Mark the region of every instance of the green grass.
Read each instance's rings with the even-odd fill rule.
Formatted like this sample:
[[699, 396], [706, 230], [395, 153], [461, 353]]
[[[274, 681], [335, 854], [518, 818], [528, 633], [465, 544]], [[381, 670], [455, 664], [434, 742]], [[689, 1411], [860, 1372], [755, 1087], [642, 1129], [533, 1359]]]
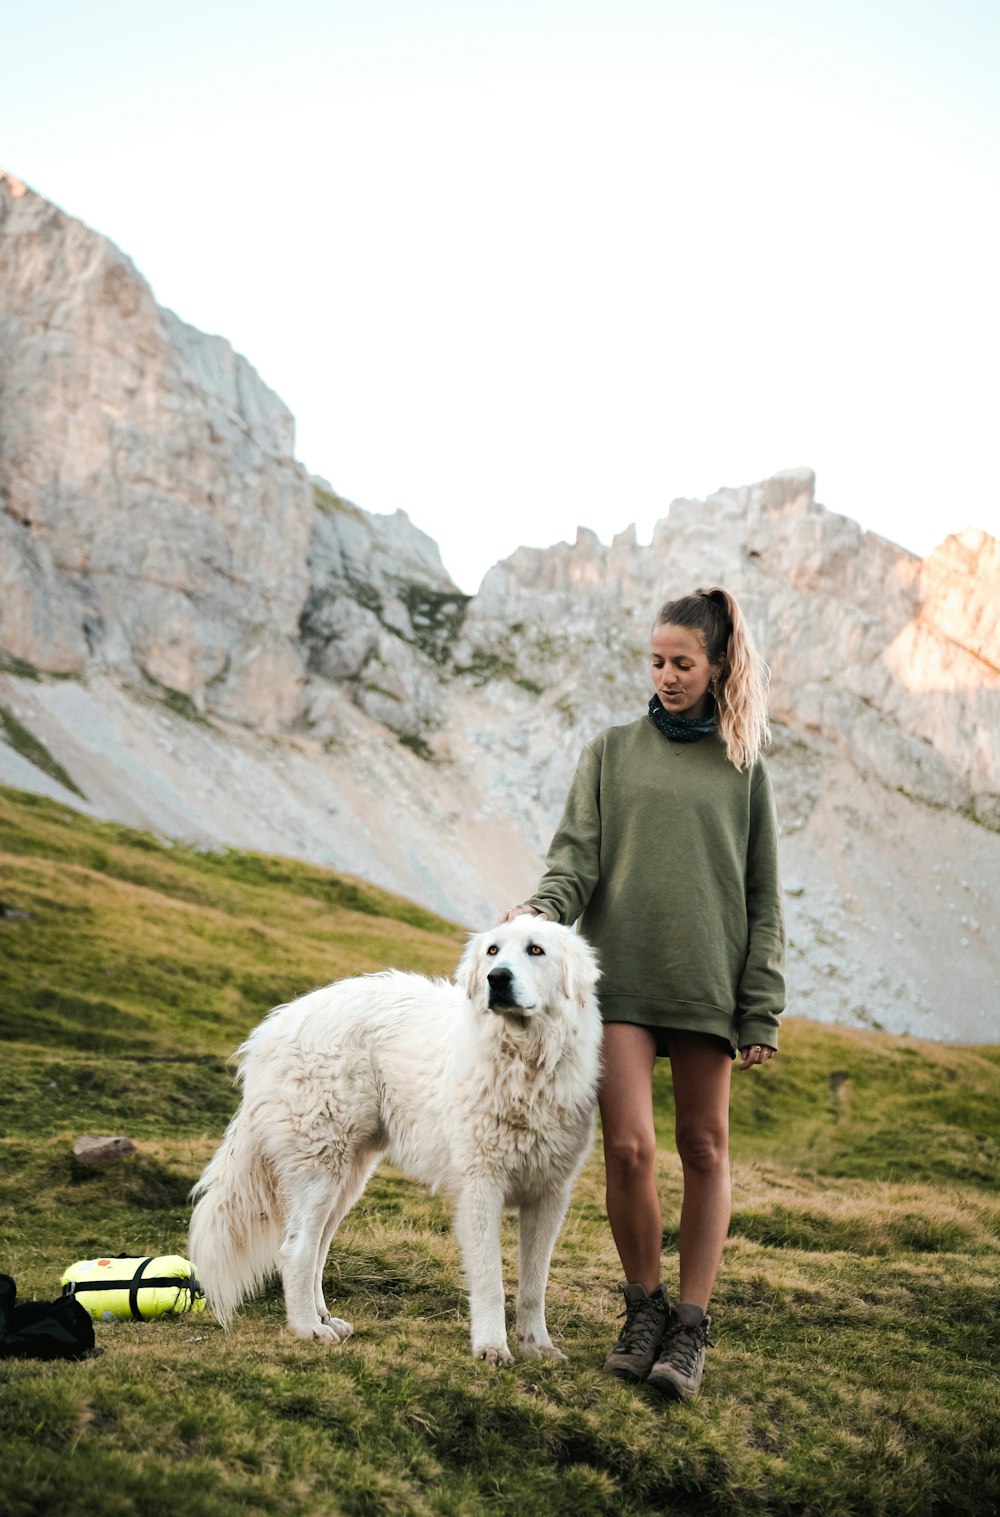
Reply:
[[501, 679], [515, 680], [517, 673], [517, 668], [513, 657], [475, 648], [472, 652], [469, 663], [463, 666], [455, 665], [452, 671], [459, 676], [468, 677], [476, 688], [480, 688]]
[[41, 678], [41, 674], [37, 667], [22, 659], [0, 652], [0, 673], [9, 673], [21, 678], [38, 683]]
[[333, 516], [339, 514], [348, 516], [358, 520], [363, 520], [363, 514], [357, 507], [334, 492], [314, 483], [313, 492], [316, 509], [326, 515]]
[[[156, 697], [165, 707], [176, 715], [195, 724], [207, 727], [211, 725], [207, 717], [198, 709], [190, 695], [153, 679], [147, 670], [144, 675], [156, 692]], [[213, 682], [218, 682], [217, 675]]]
[[401, 745], [405, 746], [417, 756], [426, 762], [434, 762], [434, 752], [430, 745], [420, 733], [407, 731], [398, 734], [398, 739]]
[[[433, 1514], [775, 1513], [819, 1516], [993, 1512], [1000, 1501], [1000, 1388], [996, 1371], [1000, 1232], [1000, 1050], [956, 1048], [791, 1021], [774, 1064], [733, 1078], [734, 1217], [713, 1309], [713, 1340], [702, 1398], [678, 1407], [604, 1377], [600, 1364], [618, 1325], [618, 1266], [605, 1219], [599, 1158], [587, 1163], [556, 1251], [549, 1295], [549, 1324], [570, 1362], [490, 1370], [467, 1355], [467, 1309], [446, 1204], [384, 1167], [336, 1237], [326, 1273], [328, 1293], [358, 1332], [338, 1350], [302, 1345], [285, 1334], [280, 1292], [272, 1285], [224, 1335], [208, 1315], [154, 1323], [98, 1324], [99, 1357], [77, 1365], [0, 1361], [0, 1513], [7, 1517], [144, 1514]], [[464, 933], [406, 901], [293, 861], [240, 852], [201, 853], [81, 817], [44, 799], [0, 791], [0, 901], [20, 916], [0, 916], [0, 1238], [0, 1262], [25, 1298], [54, 1296], [65, 1265], [98, 1252], [185, 1252], [189, 1190], [236, 1104], [227, 1055], [272, 1004], [331, 978], [393, 964], [435, 974], [453, 969]], [[680, 1184], [667, 1071], [657, 1071], [656, 1091], [668, 1267], [673, 1285]], [[128, 1132], [140, 1145], [137, 1158], [102, 1172], [75, 1165], [71, 1140], [82, 1132]], [[508, 1283], [516, 1276], [513, 1223], [504, 1224]]]
[[439, 591], [414, 581], [397, 581], [397, 591], [408, 612], [413, 630], [413, 640], [420, 649], [437, 664], [443, 666], [448, 662], [452, 647], [460, 635], [468, 605], [472, 597], [457, 591]]
[[45, 746], [6, 708], [0, 705], [0, 738], [37, 768], [51, 777], [70, 791], [84, 798], [81, 790]]

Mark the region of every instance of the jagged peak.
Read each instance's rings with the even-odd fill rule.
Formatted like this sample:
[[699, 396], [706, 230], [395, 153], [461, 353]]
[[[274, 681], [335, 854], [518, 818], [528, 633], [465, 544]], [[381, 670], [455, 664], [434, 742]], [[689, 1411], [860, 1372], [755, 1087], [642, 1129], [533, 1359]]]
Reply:
[[0, 187], [4, 188], [12, 198], [17, 199], [34, 193], [25, 183], [8, 171], [0, 168]]

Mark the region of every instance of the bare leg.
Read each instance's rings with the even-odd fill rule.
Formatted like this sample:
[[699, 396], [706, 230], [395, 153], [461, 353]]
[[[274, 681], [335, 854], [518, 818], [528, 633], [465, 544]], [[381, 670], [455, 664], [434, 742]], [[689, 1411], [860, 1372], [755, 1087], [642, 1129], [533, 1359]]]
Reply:
[[654, 1172], [656, 1145], [652, 1100], [652, 1076], [656, 1053], [655, 1037], [648, 1029], [627, 1023], [606, 1023], [603, 1035], [603, 1069], [599, 1095], [606, 1169], [608, 1217], [627, 1281], [642, 1285], [651, 1293], [661, 1281], [662, 1219]]
[[714, 1040], [695, 1033], [670, 1033], [670, 1051], [676, 1115], [676, 1140], [684, 1171], [684, 1190], [680, 1227], [680, 1301], [707, 1308], [728, 1232], [731, 1208], [731, 1184], [729, 1162], [729, 1103], [732, 1063], [728, 1050]]
[[521, 1206], [519, 1219], [519, 1280], [517, 1302], [517, 1335], [522, 1354], [530, 1359], [545, 1356], [560, 1359], [566, 1358], [551, 1342], [545, 1320], [545, 1294], [552, 1252], [569, 1201], [569, 1186], [555, 1189], [533, 1202]]

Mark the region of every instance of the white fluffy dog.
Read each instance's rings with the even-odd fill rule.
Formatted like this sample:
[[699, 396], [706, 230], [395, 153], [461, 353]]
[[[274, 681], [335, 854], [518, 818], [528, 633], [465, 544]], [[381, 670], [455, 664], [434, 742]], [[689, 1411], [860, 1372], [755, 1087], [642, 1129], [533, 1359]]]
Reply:
[[226, 1326], [238, 1306], [274, 1269], [281, 1272], [289, 1328], [301, 1338], [341, 1342], [353, 1325], [330, 1314], [322, 1293], [322, 1274], [332, 1237], [384, 1154], [411, 1176], [454, 1197], [456, 1230], [470, 1292], [472, 1354], [481, 1359], [509, 1364], [499, 1228], [504, 1205], [519, 1207], [518, 1343], [524, 1356], [560, 1356], [545, 1327], [544, 1300], [551, 1255], [575, 1178], [592, 1142], [601, 1032], [594, 992], [598, 971], [593, 952], [577, 934], [541, 918], [525, 916], [470, 939], [453, 983], [392, 971], [335, 983], [273, 1010], [239, 1049], [243, 1100], [197, 1186], [188, 1247], [217, 1318]]

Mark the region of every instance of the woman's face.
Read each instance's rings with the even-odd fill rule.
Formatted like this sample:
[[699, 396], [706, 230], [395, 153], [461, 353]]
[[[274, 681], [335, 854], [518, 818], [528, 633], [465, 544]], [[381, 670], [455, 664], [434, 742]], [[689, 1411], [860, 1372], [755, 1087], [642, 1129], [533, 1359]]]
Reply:
[[708, 689], [712, 676], [721, 670], [721, 664], [711, 665], [706, 652], [703, 635], [698, 630], [667, 623], [658, 625], [654, 630], [651, 643], [651, 662], [653, 686], [665, 710], [672, 715], [690, 720], [697, 720], [707, 716], [710, 708]]

